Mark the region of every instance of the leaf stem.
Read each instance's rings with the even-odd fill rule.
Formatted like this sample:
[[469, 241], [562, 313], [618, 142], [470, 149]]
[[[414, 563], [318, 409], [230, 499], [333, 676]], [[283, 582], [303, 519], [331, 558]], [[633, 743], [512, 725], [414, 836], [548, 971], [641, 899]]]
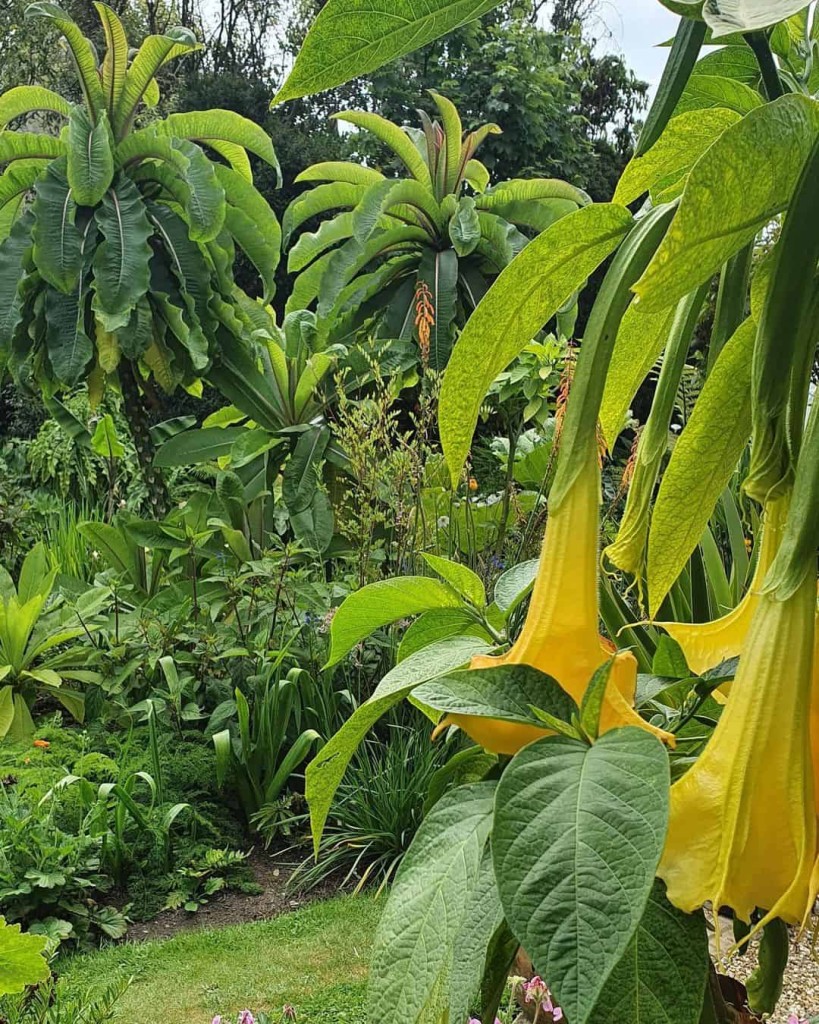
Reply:
[[784, 95], [785, 89], [778, 72], [774, 59], [767, 34], [762, 30], [745, 33], [743, 37], [753, 51], [760, 69], [764, 86], [768, 99], [772, 101]]

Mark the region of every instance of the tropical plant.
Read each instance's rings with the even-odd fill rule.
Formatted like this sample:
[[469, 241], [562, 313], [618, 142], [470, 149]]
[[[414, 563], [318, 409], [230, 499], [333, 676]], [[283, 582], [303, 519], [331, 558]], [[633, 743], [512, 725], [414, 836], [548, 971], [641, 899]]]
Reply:
[[43, 983], [21, 995], [0, 999], [0, 1012], [2, 1019], [10, 1024], [106, 1024], [115, 1018], [118, 1003], [131, 984], [131, 978], [121, 977], [108, 982], [101, 988], [95, 987], [91, 990], [79, 990], [66, 981], [51, 977]]
[[[109, 381], [117, 381], [155, 513], [164, 511], [168, 503], [161, 477], [152, 465], [153, 447], [139, 390], [149, 387], [148, 377], [169, 393], [180, 385], [193, 390], [220, 352], [245, 347], [251, 328], [246, 310], [256, 304], [234, 286], [232, 267], [237, 244], [255, 265], [268, 298], [280, 250], [278, 220], [253, 184], [248, 151], [275, 166], [276, 158], [270, 138], [252, 122], [228, 110], [176, 114], [136, 127], [142, 110], [158, 103], [157, 72], [170, 61], [201, 48], [189, 30], [179, 28], [147, 37], [132, 57], [121, 21], [111, 7], [96, 2], [107, 48], [99, 66], [93, 45], [58, 5], [44, 0], [29, 5], [28, 16], [49, 18], [65, 38], [74, 60], [83, 96], [82, 105], [73, 105], [52, 90], [20, 85], [0, 97], [0, 118], [4, 126], [42, 110], [68, 121], [62, 134], [5, 129], [0, 138], [0, 161], [9, 166], [0, 180], [0, 265], [3, 283], [0, 353], [22, 385], [35, 381], [48, 396], [85, 380], [95, 405]], [[208, 158], [202, 144], [222, 158], [218, 163]]]
[[95, 659], [95, 650], [72, 642], [82, 636], [86, 638], [95, 627], [93, 617], [108, 600], [109, 593], [104, 587], [88, 591], [72, 606], [59, 596], [50, 603], [57, 573], [50, 565], [47, 549], [41, 542], [31, 550], [23, 562], [16, 586], [4, 568], [0, 567], [0, 725], [0, 738], [25, 739], [35, 733], [31, 710], [38, 695], [57, 699], [77, 720], [82, 721], [84, 714], [83, 692], [63, 684], [67, 682], [94, 683], [99, 682], [99, 676], [91, 667]]
[[167, 897], [166, 909], [177, 909], [181, 908], [190, 913], [195, 913], [203, 906], [207, 905], [213, 896], [230, 888], [243, 888], [247, 891], [247, 885], [243, 877], [246, 872], [245, 864], [250, 853], [226, 849], [208, 849], [200, 856], [193, 857], [190, 863], [178, 866], [173, 875], [174, 887]]
[[[683, 17], [635, 156], [623, 174], [612, 203], [587, 206], [549, 226], [502, 272], [473, 312], [446, 367], [440, 402], [441, 439], [453, 487], [459, 484], [485, 394], [492, 382], [612, 253], [584, 332], [561, 426], [541, 556], [522, 629], [481, 642], [460, 630], [401, 660], [308, 766], [305, 782], [316, 848], [350, 755], [379, 717], [407, 695], [445, 730], [456, 726], [476, 743], [447, 763], [451, 784], [431, 806], [396, 876], [376, 941], [369, 989], [369, 1019], [383, 1024], [434, 1019], [464, 1020], [477, 1002], [482, 1020], [494, 1020], [510, 966], [523, 946], [571, 1024], [664, 1018], [677, 1024], [724, 1023], [775, 1012], [787, 959], [787, 926], [806, 927], [817, 897], [819, 757], [815, 717], [819, 687], [816, 590], [819, 541], [819, 406], [810, 393], [817, 341], [819, 117], [813, 56], [818, 23], [798, 0], [702, 4], [663, 0]], [[630, 622], [619, 650], [598, 635], [601, 612], [614, 622], [624, 609], [598, 581], [600, 530], [600, 433], [611, 448], [636, 391], [664, 349], [667, 354], [641, 447], [634, 497], [613, 550], [616, 562], [645, 584], [648, 612], [656, 618], [680, 578], [692, 613], [718, 614], [711, 621], [657, 623], [668, 635], [652, 635]], [[402, 22], [360, 0], [327, 0], [279, 98], [332, 86], [433, 38], [467, 13], [453, 3], [401, 4]], [[715, 510], [738, 468], [763, 525], [750, 587], [738, 602], [714, 546]], [[666, 465], [668, 425], [704, 288], [718, 274], [720, 280], [704, 383]], [[736, 949], [759, 935], [759, 961], [746, 989], [720, 985], [721, 931], [716, 928], [717, 966], [710, 958], [704, 907], [729, 909], [735, 920]], [[334, 618], [332, 660], [380, 622], [372, 587], [344, 602]], [[430, 581], [389, 580], [405, 617], [430, 604]], [[767, 234], [770, 255], [754, 260], [754, 239]], [[648, 193], [649, 201], [635, 218], [627, 207]], [[705, 41], [720, 47], [700, 59]], [[473, 16], [496, 4], [471, 5]]]
[[445, 96], [432, 92], [441, 122], [421, 112], [423, 129], [405, 130], [374, 113], [350, 110], [335, 117], [371, 133], [392, 150], [405, 169], [405, 176], [391, 179], [372, 167], [344, 162], [317, 163], [300, 174], [299, 182], [323, 182], [293, 200], [283, 218], [284, 244], [290, 247], [294, 233], [313, 218], [342, 209], [315, 232], [303, 232], [290, 249], [287, 268], [298, 275], [288, 302], [288, 311], [316, 305], [319, 336], [335, 342], [351, 336], [367, 321], [374, 321], [379, 334], [396, 340], [417, 337], [422, 363], [440, 371], [446, 365], [457, 331], [498, 274], [528, 242], [530, 233], [539, 231], [590, 201], [584, 192], [560, 180], [539, 178], [505, 181], [490, 188], [488, 171], [473, 155], [487, 135], [501, 130], [491, 123], [464, 134], [457, 110]]

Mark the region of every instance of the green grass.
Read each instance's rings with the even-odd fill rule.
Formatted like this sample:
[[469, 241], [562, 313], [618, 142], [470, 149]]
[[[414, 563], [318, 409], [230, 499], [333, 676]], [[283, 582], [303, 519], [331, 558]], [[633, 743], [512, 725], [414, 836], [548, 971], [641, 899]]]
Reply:
[[72, 986], [97, 985], [123, 972], [136, 979], [120, 1005], [118, 1024], [209, 1024], [216, 1013], [224, 1014], [226, 1024], [233, 1024], [240, 1009], [266, 1010], [275, 1022], [284, 1003], [295, 1005], [299, 1024], [363, 1024], [364, 991], [373, 935], [383, 902], [367, 897], [341, 896], [271, 920], [210, 931], [189, 932], [165, 941], [114, 946], [97, 953], [76, 956], [62, 963], [61, 972]]

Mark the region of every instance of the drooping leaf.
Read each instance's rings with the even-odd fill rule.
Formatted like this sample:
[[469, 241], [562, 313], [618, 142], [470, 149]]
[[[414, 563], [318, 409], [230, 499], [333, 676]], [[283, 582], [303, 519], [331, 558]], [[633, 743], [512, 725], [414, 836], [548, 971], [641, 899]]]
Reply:
[[38, 178], [35, 187], [36, 196], [32, 208], [34, 215], [33, 239], [34, 245], [33, 259], [38, 271], [49, 284], [65, 294], [76, 290], [82, 266], [83, 250], [83, 237], [76, 224], [76, 207], [65, 174], [65, 168], [61, 160], [49, 165], [44, 174]]
[[[677, 215], [651, 263], [634, 288], [645, 310], [654, 311], [677, 302], [719, 269], [727, 259], [752, 240], [761, 227], [786, 206], [819, 130], [819, 107], [803, 95], [790, 94], [754, 110], [724, 132], [704, 154], [690, 172]], [[776, 167], [776, 176], [769, 172]]]
[[425, 227], [428, 235], [440, 229], [442, 223], [440, 210], [429, 188], [419, 181], [406, 179], [385, 179], [368, 187], [357, 204], [353, 214], [353, 226], [354, 236], [361, 242], [367, 240], [377, 228], [383, 214], [394, 208], [410, 207], [419, 225]]
[[0, 129], [5, 128], [9, 122], [26, 114], [41, 111], [49, 111], [68, 117], [72, 105], [57, 93], [43, 87], [32, 85], [21, 85], [13, 88], [0, 95]]
[[95, 0], [94, 5], [101, 22], [105, 38], [106, 50], [102, 65], [102, 82], [109, 119], [114, 117], [124, 87], [129, 53], [128, 41], [123, 25], [115, 11], [108, 5]]
[[421, 259], [417, 280], [426, 282], [431, 298], [435, 321], [430, 325], [428, 357], [430, 368], [440, 371], [446, 366], [452, 350], [453, 334], [452, 327], [457, 311], [457, 289], [459, 269], [458, 257], [453, 249], [445, 249], [441, 251], [426, 248]]
[[451, 587], [432, 578], [405, 576], [370, 584], [350, 594], [338, 608], [331, 623], [331, 646], [327, 667], [337, 663], [358, 643], [377, 629], [393, 622], [437, 608], [456, 608], [462, 606], [462, 599]]
[[457, 636], [469, 636], [478, 637], [489, 643], [493, 639], [485, 627], [480, 623], [469, 610], [465, 608], [437, 609], [423, 613], [409, 625], [400, 642], [397, 658], [399, 662], [437, 641]]
[[323, 457], [330, 439], [330, 429], [326, 426], [319, 426], [304, 432], [299, 439], [293, 452], [283, 475], [282, 486], [282, 497], [289, 512], [293, 515], [305, 511], [314, 499], [319, 479], [318, 466]]
[[530, 591], [536, 578], [539, 559], [531, 559], [517, 564], [504, 572], [497, 580], [494, 591], [494, 600], [501, 612], [508, 618], [512, 611], [523, 601]]
[[275, 104], [331, 88], [372, 71], [395, 58], [412, 51], [493, 9], [500, 0], [433, 0], [423, 3], [413, 0], [392, 0], [381, 9], [363, 0], [330, 0], [322, 9], [309, 31], [292, 71], [274, 99]]
[[346, 161], [325, 161], [310, 166], [296, 176], [295, 183], [310, 181], [343, 182], [368, 186], [384, 178], [383, 174], [377, 170], [360, 164]]
[[298, 240], [288, 253], [288, 272], [293, 273], [299, 272], [329, 248], [352, 237], [352, 213], [348, 211], [323, 222], [315, 232], [305, 232], [300, 235]]
[[651, 522], [648, 545], [648, 570], [649, 610], [653, 616], [701, 538], [716, 503], [734, 471], [751, 432], [751, 362], [756, 330], [756, 324], [749, 318], [740, 327], [724, 347], [701, 392], [690, 418], [676, 444], [659, 488]]
[[105, 413], [98, 422], [90, 443], [93, 451], [104, 458], [111, 459], [121, 458], [125, 453], [125, 449], [117, 435], [116, 428], [111, 414]]
[[481, 229], [474, 199], [468, 196], [462, 196], [459, 201], [457, 211], [450, 220], [448, 226], [448, 233], [457, 254], [462, 257], [470, 254], [476, 248], [481, 236]]
[[318, 846], [333, 799], [351, 758], [365, 735], [378, 719], [420, 684], [452, 671], [469, 662], [472, 657], [488, 653], [492, 647], [476, 637], [451, 637], [432, 644], [402, 661], [383, 677], [371, 697], [359, 706], [338, 732], [329, 740], [308, 766], [305, 777], [306, 783], [305, 793], [310, 807], [311, 827], [315, 849]]
[[432, 998], [447, 1005], [447, 992], [436, 991], [445, 982], [456, 941], [472, 896], [480, 882], [484, 849], [491, 826], [495, 782], [481, 782], [455, 788], [441, 797], [423, 821], [399, 869], [377, 932], [368, 988], [368, 1020], [374, 1024], [412, 1024], [422, 1021]]
[[158, 71], [168, 62], [182, 55], [201, 48], [190, 30], [176, 26], [163, 35], [149, 35], [142, 42], [127, 71], [121, 94], [113, 120], [113, 126], [116, 136], [121, 139], [125, 136], [131, 125], [137, 110]]
[[668, 757], [660, 741], [644, 730], [631, 727], [607, 732], [592, 745], [560, 736], [547, 737], [523, 748], [507, 768], [497, 790], [492, 852], [502, 903], [511, 929], [532, 958], [539, 975], [547, 979], [568, 1020], [576, 1024], [586, 1024], [609, 977], [624, 954], [643, 917], [664, 843], [667, 824], [669, 778]]
[[265, 301], [269, 301], [275, 289], [274, 276], [281, 255], [281, 230], [276, 215], [262, 195], [237, 172], [223, 165], [216, 165], [216, 175], [225, 192], [227, 204], [225, 224], [228, 231], [256, 268], [263, 282]]
[[71, 51], [86, 103], [91, 114], [95, 117], [104, 108], [104, 98], [101, 84], [97, 71], [97, 62], [93, 47], [74, 20], [55, 3], [45, 0], [37, 0], [26, 8], [25, 17], [46, 17], [53, 21], [66, 40]]
[[631, 215], [620, 206], [600, 204], [584, 208], [563, 218], [532, 241], [521, 254], [495, 281], [470, 318], [456, 345], [445, 374], [440, 403], [439, 419], [442, 441], [453, 482], [457, 482], [471, 442], [480, 407], [493, 380], [507, 366], [624, 237], [631, 223]]
[[76, 291], [66, 295], [49, 286], [45, 292], [46, 345], [50, 362], [57, 379], [68, 386], [77, 384], [94, 353], [93, 343], [86, 333], [84, 325], [84, 297]]
[[113, 187], [105, 192], [94, 217], [103, 239], [94, 254], [95, 313], [107, 331], [114, 332], [128, 324], [135, 306], [148, 291], [150, 284], [150, 262], [152, 251], [148, 241], [154, 232], [139, 190], [133, 182], [123, 175], [119, 175]]
[[332, 506], [325, 492], [321, 490], [316, 490], [310, 504], [302, 511], [291, 516], [291, 522], [295, 535], [304, 546], [320, 554], [326, 552], [332, 542], [335, 522]]
[[292, 233], [306, 221], [315, 216], [325, 213], [329, 210], [355, 207], [367, 189], [367, 185], [344, 182], [335, 182], [315, 187], [299, 196], [288, 206], [284, 214], [282, 225], [284, 246], [288, 246]]
[[65, 153], [65, 143], [59, 138], [42, 133], [16, 131], [0, 130], [0, 164], [21, 160], [39, 159], [44, 160], [55, 160]]
[[613, 1021], [650, 1021], [654, 1024], [699, 1024], [709, 966], [707, 933], [703, 913], [686, 914], [673, 907], [666, 898], [663, 884], [657, 879], [639, 925], [625, 953], [610, 975], [590, 1019], [590, 1024], [609, 1024]]
[[467, 566], [431, 553], [423, 552], [422, 556], [428, 565], [452, 587], [474, 606], [481, 608], [486, 605], [486, 595], [483, 583], [479, 576]]
[[0, 245], [0, 353], [7, 349], [10, 343], [15, 329], [20, 320], [21, 308], [19, 293], [19, 287], [25, 272], [25, 258], [32, 248], [33, 215], [29, 213], [15, 222], [8, 237]]

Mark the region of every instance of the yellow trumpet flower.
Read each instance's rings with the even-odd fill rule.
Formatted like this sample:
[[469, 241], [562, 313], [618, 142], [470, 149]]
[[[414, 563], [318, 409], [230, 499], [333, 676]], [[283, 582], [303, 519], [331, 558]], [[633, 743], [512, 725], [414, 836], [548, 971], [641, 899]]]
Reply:
[[810, 576], [788, 600], [778, 602], [769, 595], [759, 597], [727, 705], [706, 747], [692, 768], [672, 786], [668, 837], [658, 873], [666, 882], [670, 901], [688, 913], [710, 901], [714, 907], [730, 906], [738, 917], [747, 922], [756, 907], [791, 923], [801, 923], [811, 902], [811, 877], [817, 861], [817, 815], [811, 759], [811, 696], [814, 650], [816, 583]]
[[[614, 653], [598, 633], [598, 549], [600, 476], [596, 450], [591, 449], [578, 476], [557, 509], [548, 518], [535, 585], [523, 629], [510, 651], [502, 656], [476, 656], [469, 668], [482, 669], [506, 665], [527, 664], [553, 677], [579, 705], [593, 673]], [[600, 725], [601, 732], [623, 725], [638, 725], [671, 742], [673, 737], [643, 721], [633, 707], [638, 662], [630, 651], [616, 652]], [[453, 714], [446, 717], [439, 726], [458, 725], [476, 742], [495, 753], [512, 754], [535, 739], [549, 734], [550, 730], [474, 716]]]
[[781, 541], [787, 516], [789, 495], [768, 503], [765, 512], [759, 556], [750, 587], [737, 606], [725, 615], [711, 622], [696, 623], [659, 622], [655, 625], [662, 627], [679, 644], [691, 669], [698, 675], [728, 659], [739, 656], [751, 622], [759, 603], [763, 581], [773, 561]]

